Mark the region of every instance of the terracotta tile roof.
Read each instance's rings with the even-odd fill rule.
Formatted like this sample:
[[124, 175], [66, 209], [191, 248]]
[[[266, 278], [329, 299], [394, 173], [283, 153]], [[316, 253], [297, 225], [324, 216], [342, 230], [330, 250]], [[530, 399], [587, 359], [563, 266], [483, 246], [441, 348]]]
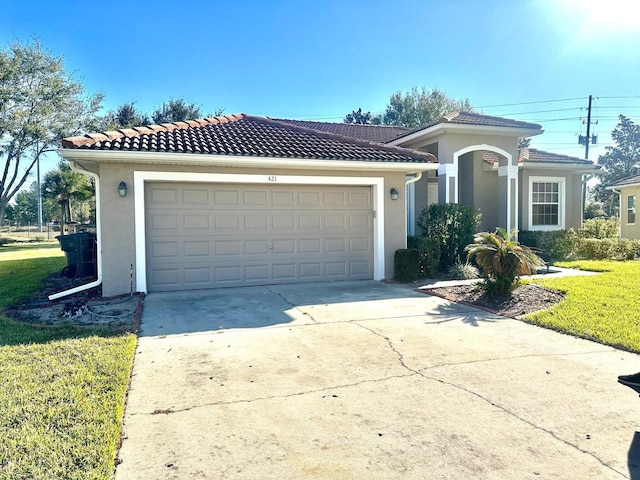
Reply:
[[[581, 165], [595, 165], [591, 161], [575, 157], [529, 148], [524, 148], [520, 151], [519, 164], [526, 163], [568, 164]], [[487, 163], [497, 163], [499, 160], [499, 155], [493, 152], [485, 151], [482, 158]]]
[[372, 125], [352, 124], [332, 122], [326, 122], [284, 119], [273, 119], [278, 121], [313, 129], [361, 139], [381, 143], [385, 143], [392, 140], [410, 130], [409, 128], [386, 125]]
[[611, 187], [620, 187], [634, 185], [640, 185], [640, 174], [623, 178], [608, 186]]
[[519, 161], [530, 163], [544, 163], [567, 164], [594, 165], [592, 161], [576, 157], [544, 151], [532, 148], [522, 148]]
[[532, 123], [509, 119], [501, 117], [492, 116], [469, 112], [452, 112], [441, 117], [437, 120], [427, 124], [405, 132], [394, 139], [393, 140], [405, 137], [417, 132], [442, 124], [454, 124], [498, 127], [509, 128], [516, 128], [534, 130], [542, 130], [541, 125]]
[[329, 132], [325, 132], [288, 122], [240, 114], [210, 118], [117, 130], [63, 139], [62, 148], [78, 149], [124, 151], [171, 152], [197, 154], [226, 155], [289, 158], [415, 163], [433, 163], [437, 161], [433, 155], [415, 150], [385, 145]]
[[518, 128], [533, 129], [541, 129], [540, 125], [532, 123], [498, 117], [469, 112], [453, 112], [444, 116], [436, 123], [450, 123], [470, 125], [479, 125]]

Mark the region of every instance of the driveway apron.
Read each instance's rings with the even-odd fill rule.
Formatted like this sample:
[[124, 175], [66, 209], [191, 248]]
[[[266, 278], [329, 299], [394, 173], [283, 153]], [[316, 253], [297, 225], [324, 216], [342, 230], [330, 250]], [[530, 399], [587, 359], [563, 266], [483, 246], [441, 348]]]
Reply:
[[329, 283], [160, 293], [151, 293], [145, 298], [142, 325], [124, 420], [124, 434], [115, 479], [425, 479], [480, 478], [487, 479], [594, 478], [603, 479], [640, 478], [640, 398], [616, 382], [617, 375], [640, 371], [639, 356], [419, 293], [407, 287], [376, 282]]

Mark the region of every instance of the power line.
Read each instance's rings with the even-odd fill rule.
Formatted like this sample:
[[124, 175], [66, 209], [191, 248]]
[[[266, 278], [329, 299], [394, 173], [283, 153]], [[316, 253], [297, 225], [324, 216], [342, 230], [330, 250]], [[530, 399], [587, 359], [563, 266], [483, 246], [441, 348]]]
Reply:
[[568, 111], [577, 110], [581, 110], [584, 108], [582, 107], [574, 107], [570, 108], [560, 109], [545, 110], [531, 111], [525, 112], [505, 113], [499, 115], [501, 116], [522, 115], [541, 113], [555, 112]]
[[488, 108], [502, 107], [509, 106], [526, 105], [537, 104], [548, 103], [568, 101], [577, 100], [583, 100], [588, 97], [574, 97], [572, 98], [558, 99], [527, 102], [514, 103], [504, 104], [498, 104], [494, 105], [482, 106], [474, 107], [479, 109]]
[[603, 96], [599, 97], [597, 97], [595, 98], [602, 99], [640, 99], [640, 96]]

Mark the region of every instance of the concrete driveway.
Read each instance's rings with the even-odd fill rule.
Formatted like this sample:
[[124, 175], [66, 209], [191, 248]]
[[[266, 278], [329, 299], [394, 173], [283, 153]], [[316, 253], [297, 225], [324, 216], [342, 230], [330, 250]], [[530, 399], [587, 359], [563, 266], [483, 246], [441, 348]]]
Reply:
[[405, 287], [375, 282], [333, 283], [149, 294], [145, 299], [142, 326], [124, 422], [124, 437], [115, 479], [449, 479], [640, 478], [640, 399], [633, 391], [616, 383], [617, 375], [640, 371], [640, 357], [419, 293]]

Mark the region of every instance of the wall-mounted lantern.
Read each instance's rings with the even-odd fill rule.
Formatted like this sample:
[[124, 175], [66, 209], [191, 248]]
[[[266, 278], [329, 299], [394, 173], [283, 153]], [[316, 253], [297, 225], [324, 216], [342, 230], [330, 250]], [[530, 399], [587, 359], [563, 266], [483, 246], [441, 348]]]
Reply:
[[123, 181], [121, 181], [118, 186], [118, 192], [119, 196], [124, 197], [126, 196], [127, 192], [127, 186], [125, 182]]
[[399, 193], [397, 189], [395, 188], [391, 188], [390, 191], [390, 195], [392, 200], [397, 200], [399, 197]]

